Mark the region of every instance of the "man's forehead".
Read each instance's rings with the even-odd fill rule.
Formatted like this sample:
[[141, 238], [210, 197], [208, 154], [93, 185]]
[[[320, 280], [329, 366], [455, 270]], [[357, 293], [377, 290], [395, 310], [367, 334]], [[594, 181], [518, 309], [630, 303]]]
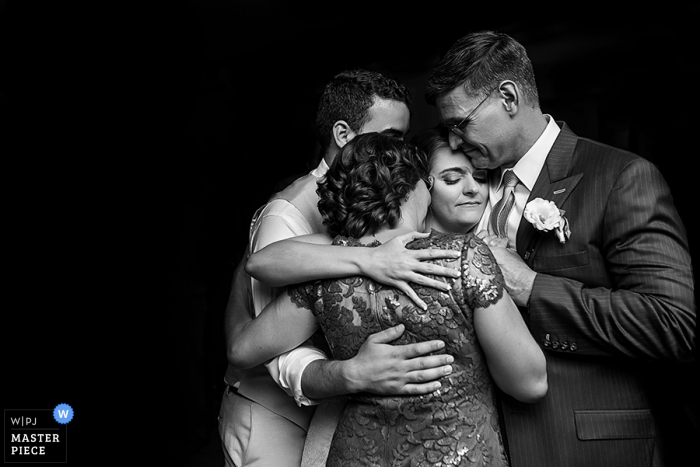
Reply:
[[466, 115], [475, 104], [471, 101], [475, 100], [468, 97], [461, 86], [451, 91], [443, 94], [437, 97], [435, 102], [440, 118], [444, 121]]

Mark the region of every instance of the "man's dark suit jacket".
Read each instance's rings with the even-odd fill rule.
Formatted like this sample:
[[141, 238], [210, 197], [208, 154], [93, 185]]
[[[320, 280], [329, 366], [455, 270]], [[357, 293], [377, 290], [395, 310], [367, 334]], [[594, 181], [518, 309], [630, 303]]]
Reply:
[[658, 430], [645, 385], [656, 363], [667, 361], [687, 361], [693, 359], [695, 316], [693, 278], [686, 234], [663, 177], [652, 163], [628, 152], [576, 136], [564, 123], [528, 200], [539, 198], [554, 201], [570, 221], [571, 237], [562, 245], [553, 232], [538, 232], [522, 218], [516, 240], [518, 253], [537, 274], [525, 317], [535, 338], [546, 352], [549, 388], [546, 398], [535, 404], [522, 404], [504, 394], [501, 405], [512, 467], [636, 466], [661, 465]]

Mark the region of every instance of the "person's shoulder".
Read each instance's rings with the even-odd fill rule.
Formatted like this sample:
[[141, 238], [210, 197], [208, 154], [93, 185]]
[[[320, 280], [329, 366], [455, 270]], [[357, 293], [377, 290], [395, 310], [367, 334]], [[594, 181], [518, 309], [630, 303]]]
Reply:
[[459, 234], [445, 233], [432, 229], [429, 237], [415, 239], [407, 244], [405, 248], [414, 249], [427, 249], [432, 248], [445, 249], [460, 250], [467, 239], [474, 234]]
[[316, 196], [317, 183], [319, 178], [310, 173], [300, 177], [285, 188], [274, 195], [273, 199], [284, 199], [294, 203], [295, 200], [312, 196]]
[[578, 141], [577, 149], [587, 153], [600, 154], [604, 156], [625, 161], [637, 159], [643, 159], [642, 157], [628, 150], [617, 147], [590, 138], [580, 137], [579, 136]]
[[643, 157], [628, 150], [620, 148], [588, 138], [579, 137], [574, 158], [574, 164], [579, 166], [587, 172], [594, 171], [607, 174], [609, 175], [622, 172], [632, 167], [644, 171], [657, 171], [657, 167], [654, 163]]

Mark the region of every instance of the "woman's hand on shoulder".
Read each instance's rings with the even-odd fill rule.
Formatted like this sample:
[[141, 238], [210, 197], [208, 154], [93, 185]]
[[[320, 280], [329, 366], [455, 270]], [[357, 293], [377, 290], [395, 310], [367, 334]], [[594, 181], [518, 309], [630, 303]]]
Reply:
[[426, 274], [445, 277], [452, 279], [460, 277], [459, 270], [434, 264], [426, 261], [437, 259], [455, 259], [460, 257], [461, 252], [453, 250], [429, 249], [407, 249], [406, 245], [416, 239], [427, 237], [431, 234], [416, 231], [405, 234], [399, 235], [378, 247], [370, 249], [370, 261], [363, 268], [363, 273], [378, 282], [395, 287], [410, 297], [422, 310], [427, 308], [426, 304], [420, 299], [410, 285], [412, 283], [445, 291], [451, 290], [449, 283], [427, 277]]

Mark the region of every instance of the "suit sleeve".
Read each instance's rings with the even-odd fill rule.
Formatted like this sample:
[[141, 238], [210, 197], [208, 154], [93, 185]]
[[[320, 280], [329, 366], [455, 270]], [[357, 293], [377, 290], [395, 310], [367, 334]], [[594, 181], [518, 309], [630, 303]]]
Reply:
[[568, 278], [537, 273], [529, 305], [531, 331], [538, 341], [548, 346], [549, 334], [565, 336], [567, 342], [562, 351], [588, 355], [626, 357], [660, 360], [693, 361], [696, 312], [695, 310], [693, 277], [686, 233], [673, 202], [669, 188], [655, 166], [641, 158], [627, 164], [616, 179], [607, 201], [599, 238], [592, 241], [606, 260], [607, 277], [603, 280], [609, 287], [589, 287], [585, 284]]

